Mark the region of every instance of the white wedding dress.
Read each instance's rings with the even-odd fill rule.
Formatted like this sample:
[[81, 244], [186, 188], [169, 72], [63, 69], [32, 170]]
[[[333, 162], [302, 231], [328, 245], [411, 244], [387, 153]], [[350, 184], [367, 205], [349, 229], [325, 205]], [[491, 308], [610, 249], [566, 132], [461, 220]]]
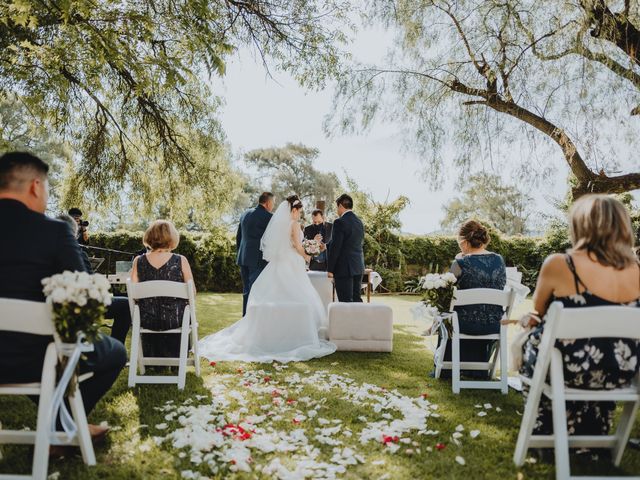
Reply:
[[335, 345], [320, 338], [319, 330], [327, 331], [327, 311], [307, 274], [304, 260], [295, 249], [291, 240], [291, 220], [289, 202], [281, 202], [262, 237], [261, 246], [265, 260], [269, 262], [253, 285], [248, 300], [246, 315], [232, 326], [204, 338], [199, 342], [200, 354], [210, 360], [225, 360], [255, 362], [273, 362], [303, 361], [332, 354], [336, 349]]

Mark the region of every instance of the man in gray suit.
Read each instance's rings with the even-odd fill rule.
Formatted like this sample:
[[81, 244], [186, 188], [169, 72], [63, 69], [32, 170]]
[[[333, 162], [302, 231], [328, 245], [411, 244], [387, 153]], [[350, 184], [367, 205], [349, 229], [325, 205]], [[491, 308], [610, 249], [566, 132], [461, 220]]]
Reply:
[[236, 237], [237, 257], [237, 263], [241, 269], [241, 276], [243, 284], [243, 317], [246, 313], [247, 303], [250, 291], [253, 284], [263, 270], [267, 263], [263, 258], [260, 248], [261, 239], [272, 216], [272, 212], [274, 205], [274, 195], [269, 192], [264, 192], [260, 195], [258, 206], [245, 211], [241, 217], [238, 228]]

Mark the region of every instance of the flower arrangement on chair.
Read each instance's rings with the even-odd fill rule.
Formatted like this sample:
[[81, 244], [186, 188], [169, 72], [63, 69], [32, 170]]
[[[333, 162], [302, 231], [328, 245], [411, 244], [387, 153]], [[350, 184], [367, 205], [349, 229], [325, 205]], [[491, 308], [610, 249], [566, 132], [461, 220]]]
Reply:
[[107, 306], [111, 304], [110, 284], [104, 275], [81, 272], [75, 272], [65, 271], [42, 280], [43, 290], [48, 302], [52, 305], [53, 318], [56, 330], [62, 342], [69, 343], [76, 343], [79, 334], [82, 333], [87, 340], [92, 342], [96, 337], [105, 315]]
[[414, 318], [418, 319], [433, 320], [432, 334], [438, 322], [434, 321], [450, 311], [451, 305], [455, 290], [455, 285], [457, 278], [451, 272], [442, 274], [428, 274], [419, 280], [419, 286], [423, 293], [423, 298], [411, 310]]

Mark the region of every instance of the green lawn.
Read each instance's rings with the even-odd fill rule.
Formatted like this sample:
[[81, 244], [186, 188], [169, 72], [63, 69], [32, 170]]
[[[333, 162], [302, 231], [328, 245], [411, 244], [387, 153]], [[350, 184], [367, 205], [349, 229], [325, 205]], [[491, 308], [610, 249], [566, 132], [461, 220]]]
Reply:
[[[337, 466], [338, 478], [517, 478], [553, 478], [554, 466], [532, 461], [518, 470], [511, 461], [523, 405], [520, 395], [512, 391], [504, 397], [499, 391], [464, 391], [459, 395], [452, 395], [449, 381], [429, 379], [432, 357], [425, 338], [416, 334], [425, 327], [412, 321], [407, 312], [414, 299], [407, 297], [376, 297], [375, 301], [391, 304], [396, 316], [394, 351], [390, 354], [337, 353], [324, 359], [286, 365], [218, 363], [214, 368], [204, 361], [202, 379], [189, 374], [185, 391], [179, 392], [175, 386], [145, 385], [128, 390], [124, 370], [113, 389], [90, 416], [91, 423], [106, 421], [114, 428], [105, 445], [97, 447], [98, 466], [86, 469], [79, 456], [50, 462], [49, 473], [60, 472], [59, 479], [217, 478], [272, 478], [281, 465], [292, 471], [297, 466], [315, 478]], [[197, 453], [186, 447], [174, 447], [172, 441], [161, 438], [176, 430], [176, 439], [212, 424], [238, 423], [250, 418], [255, 425], [252, 439], [247, 440], [248, 450], [238, 443], [224, 443], [225, 453], [216, 448]], [[230, 294], [202, 294], [197, 297], [201, 338], [235, 321], [241, 312], [241, 295]], [[387, 423], [399, 419], [417, 405], [429, 412], [426, 431], [408, 430], [386, 446], [377, 438], [363, 444], [360, 435], [376, 421], [383, 432]], [[574, 473], [631, 475], [640, 472], [640, 451], [627, 449], [619, 471], [607, 463], [573, 458]], [[26, 398], [0, 398], [0, 420], [5, 427], [34, 427], [35, 407]], [[26, 472], [31, 465], [31, 448], [3, 446], [0, 472]], [[241, 457], [251, 451], [250, 472], [234, 471], [242, 466]], [[256, 444], [268, 437], [276, 443], [275, 452]], [[631, 435], [640, 438], [640, 419]], [[475, 429], [481, 433], [474, 439], [468, 434]], [[208, 428], [209, 435], [215, 435], [215, 428]], [[454, 435], [459, 424], [464, 429]]]

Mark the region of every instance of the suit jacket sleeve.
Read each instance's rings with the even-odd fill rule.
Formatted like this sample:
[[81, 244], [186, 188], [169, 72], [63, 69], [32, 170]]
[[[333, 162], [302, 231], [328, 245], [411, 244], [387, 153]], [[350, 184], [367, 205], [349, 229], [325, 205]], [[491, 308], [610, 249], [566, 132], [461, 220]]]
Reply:
[[58, 272], [69, 271], [78, 271], [90, 273], [83, 259], [81, 248], [77, 240], [72, 234], [67, 225], [60, 222], [59, 225], [56, 225], [59, 231], [56, 252], [56, 261]]
[[334, 273], [338, 255], [342, 247], [344, 239], [344, 232], [340, 221], [336, 221], [333, 225], [332, 236], [331, 240], [327, 246], [327, 254], [328, 258], [327, 262], [327, 272]]
[[241, 231], [242, 216], [241, 219], [239, 222], [237, 230], [236, 239], [236, 251], [237, 253], [240, 249], [240, 246], [242, 238], [242, 229]]

